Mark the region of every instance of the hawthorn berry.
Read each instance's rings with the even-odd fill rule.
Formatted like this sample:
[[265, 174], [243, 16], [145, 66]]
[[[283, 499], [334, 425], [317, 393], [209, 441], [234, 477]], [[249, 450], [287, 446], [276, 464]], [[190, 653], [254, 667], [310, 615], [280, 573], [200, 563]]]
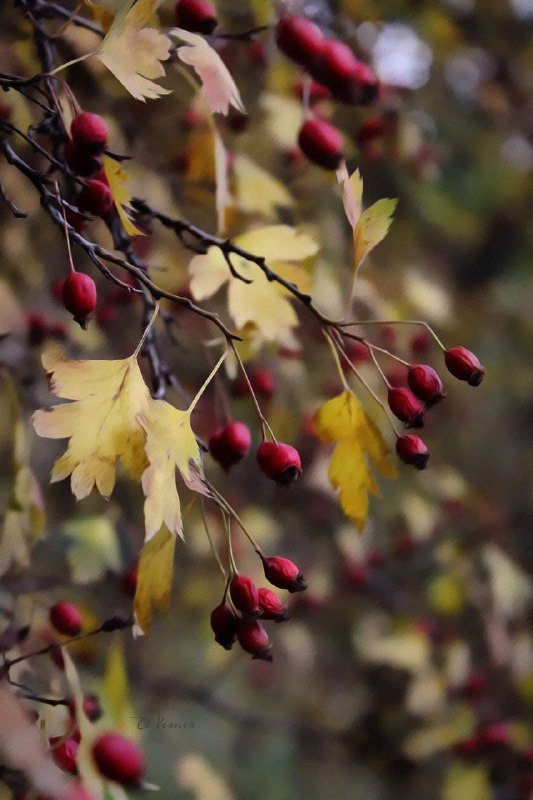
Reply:
[[50, 622], [56, 631], [61, 634], [67, 636], [77, 636], [81, 631], [83, 623], [82, 616], [77, 606], [72, 603], [65, 601], [59, 601], [52, 606], [49, 611], [49, 616]]
[[298, 451], [290, 445], [284, 443], [263, 441], [258, 450], [256, 455], [258, 463], [261, 469], [267, 476], [282, 486], [289, 485], [299, 478], [302, 472], [301, 460]]
[[429, 450], [421, 438], [413, 434], [407, 434], [398, 437], [396, 443], [396, 452], [399, 458], [406, 464], [414, 467], [419, 470], [425, 469], [429, 458]]
[[479, 754], [481, 747], [481, 740], [479, 734], [474, 734], [469, 737], [458, 741], [453, 747], [455, 753], [462, 758], [469, 759]]
[[48, 322], [43, 315], [37, 312], [29, 312], [26, 317], [27, 332], [28, 338], [28, 343], [33, 346], [39, 345], [43, 343], [47, 337], [49, 330]]
[[337, 169], [344, 157], [344, 145], [342, 136], [338, 129], [325, 120], [319, 119], [312, 119], [305, 121], [299, 132], [298, 143], [301, 150], [309, 160], [324, 169], [331, 170]]
[[107, 123], [100, 115], [89, 112], [82, 112], [74, 117], [72, 121], [70, 130], [73, 142], [79, 150], [85, 149], [88, 153], [99, 154], [106, 148], [109, 131]]
[[141, 783], [145, 770], [145, 762], [144, 755], [137, 743], [117, 732], [106, 732], [97, 737], [92, 745], [92, 754], [95, 765], [103, 777], [127, 787], [135, 788]]
[[265, 576], [270, 583], [278, 588], [284, 589], [292, 593], [303, 591], [307, 588], [303, 575], [297, 565], [290, 560], [284, 557], [269, 557], [261, 556]]
[[64, 771], [73, 775], [77, 774], [77, 765], [76, 760], [78, 748], [78, 744], [73, 738], [54, 737], [50, 738], [51, 752], [52, 757], [57, 766]]
[[102, 181], [93, 178], [88, 180], [82, 189], [78, 198], [78, 206], [80, 211], [89, 213], [94, 216], [105, 217], [111, 210], [113, 206], [113, 197], [109, 186]]
[[321, 83], [313, 79], [310, 83], [301, 81], [296, 85], [296, 93], [299, 98], [302, 99], [307, 95], [308, 102], [311, 104], [324, 100], [330, 99], [332, 95], [330, 89]]
[[439, 402], [444, 398], [442, 381], [436, 371], [429, 365], [413, 365], [409, 368], [407, 377], [410, 388], [417, 398], [423, 401], [429, 407]]
[[288, 619], [288, 610], [286, 606], [284, 606], [280, 598], [275, 593], [268, 589], [264, 588], [259, 588], [259, 604], [261, 611], [261, 618], [265, 620], [273, 620], [277, 622], [281, 622]]
[[419, 428], [423, 427], [423, 420], [424, 406], [420, 401], [409, 389], [401, 387], [390, 387], [388, 391], [388, 403], [391, 410], [397, 418], [406, 423], [407, 427]]
[[215, 636], [215, 641], [227, 650], [230, 650], [236, 639], [237, 626], [238, 620], [232, 608], [227, 603], [223, 602], [212, 610], [210, 620], [212, 629]]
[[212, 33], [218, 23], [217, 15], [214, 8], [208, 0], [177, 0], [175, 8], [177, 27], [193, 32], [208, 35]]
[[360, 146], [367, 144], [382, 136], [386, 130], [386, 120], [382, 117], [371, 117], [363, 122], [354, 135], [355, 142]]
[[489, 723], [480, 730], [479, 734], [481, 746], [485, 749], [503, 748], [509, 746], [512, 741], [512, 732], [508, 724], [504, 723]]
[[71, 788], [65, 798], [65, 800], [94, 800], [94, 796], [87, 791], [82, 785], [78, 783]]
[[251, 444], [251, 435], [248, 426], [242, 422], [231, 422], [217, 430], [211, 437], [209, 441], [209, 451], [211, 455], [226, 471], [239, 462], [249, 451]]
[[230, 593], [231, 599], [236, 608], [243, 614], [250, 617], [259, 616], [260, 612], [259, 601], [259, 591], [253, 579], [248, 576], [235, 574], [230, 582]]
[[92, 152], [89, 151], [72, 139], [69, 139], [64, 146], [64, 155], [65, 161], [72, 172], [83, 177], [88, 177], [93, 175], [101, 168], [101, 163], [99, 157]]
[[264, 627], [257, 620], [251, 619], [242, 619], [238, 621], [237, 636], [239, 643], [243, 650], [251, 654], [254, 659], [259, 659], [268, 661], [272, 661], [272, 651], [268, 635]]
[[321, 61], [316, 76], [319, 80], [329, 88], [334, 96], [338, 99], [351, 96], [351, 83], [357, 72], [358, 61], [350, 47], [346, 44], [336, 39], [329, 39], [324, 42]]
[[82, 272], [71, 271], [65, 280], [63, 286], [63, 304], [68, 311], [72, 314], [76, 322], [80, 324], [82, 328], [86, 327], [87, 319], [95, 309], [97, 301], [97, 294], [95, 282], [91, 277]]
[[465, 381], [471, 386], [476, 387], [480, 385], [483, 379], [485, 373], [485, 369], [481, 364], [476, 355], [467, 349], [461, 346], [457, 346], [447, 349], [444, 354], [445, 363], [448, 370], [453, 376], [460, 380]]
[[122, 574], [121, 579], [121, 586], [122, 590], [126, 595], [130, 597], [134, 597], [136, 592], [138, 575], [138, 567], [136, 563], [132, 567]]
[[[84, 697], [83, 702], [83, 712], [90, 721], [95, 722], [102, 716], [102, 710], [98, 696], [94, 694], [89, 694]], [[69, 701], [68, 706], [72, 719], [75, 719], [77, 715], [76, 702], [74, 698]]]
[[276, 42], [280, 50], [289, 58], [307, 69], [315, 67], [321, 62], [325, 40], [320, 28], [304, 17], [285, 16], [279, 19], [276, 31]]

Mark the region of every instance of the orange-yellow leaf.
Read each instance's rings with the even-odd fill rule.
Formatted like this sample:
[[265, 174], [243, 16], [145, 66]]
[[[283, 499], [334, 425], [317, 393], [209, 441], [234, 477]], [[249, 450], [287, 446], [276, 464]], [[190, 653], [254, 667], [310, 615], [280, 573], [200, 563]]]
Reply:
[[144, 232], [137, 228], [130, 219], [125, 208], [131, 203], [131, 194], [128, 188], [127, 184], [129, 176], [125, 169], [115, 160], [107, 156], [103, 156], [103, 164], [109, 187], [111, 191], [116, 208], [126, 233], [131, 236], [145, 235]]
[[392, 217], [398, 201], [394, 199], [380, 199], [363, 212], [363, 182], [358, 169], [353, 174], [343, 180], [343, 202], [346, 215], [353, 230], [354, 254], [354, 265], [357, 270], [367, 256], [386, 236], [392, 222]]
[[142, 550], [138, 568], [137, 586], [134, 601], [134, 606], [137, 623], [142, 632], [147, 633], [149, 632], [154, 611], [164, 612], [168, 609], [171, 593], [173, 574], [174, 553], [176, 537], [171, 534], [165, 526], [158, 533], [145, 543]]

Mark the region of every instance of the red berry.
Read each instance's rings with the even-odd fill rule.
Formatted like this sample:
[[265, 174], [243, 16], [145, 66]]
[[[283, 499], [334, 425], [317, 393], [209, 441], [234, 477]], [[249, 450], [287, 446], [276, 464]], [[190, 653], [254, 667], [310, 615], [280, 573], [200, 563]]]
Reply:
[[226, 121], [229, 129], [235, 133], [242, 133], [248, 129], [250, 122], [250, 116], [247, 114], [239, 112], [231, 109]]
[[212, 456], [226, 471], [239, 462], [249, 451], [251, 444], [251, 436], [250, 431], [247, 425], [241, 422], [231, 422], [216, 431], [211, 437], [209, 441], [209, 450]]
[[1, 102], [0, 103], [0, 121], [5, 120], [7, 120], [11, 114], [11, 108]]
[[335, 97], [340, 90], [343, 93], [342, 89], [345, 89], [345, 84], [350, 83], [357, 71], [358, 61], [350, 47], [341, 41], [334, 39], [330, 39], [325, 41], [322, 52], [322, 59], [318, 71], [317, 78], [330, 88]]
[[208, 0], [178, 0], [175, 10], [177, 26], [181, 28], [189, 31], [208, 35], [212, 33], [218, 23], [218, 19], [214, 8]]
[[73, 119], [71, 125], [71, 135], [77, 147], [93, 153], [100, 153], [105, 149], [109, 132], [107, 123], [100, 115], [89, 112], [82, 112]]
[[111, 210], [113, 206], [113, 197], [109, 186], [97, 179], [89, 179], [82, 189], [78, 198], [78, 206], [80, 211], [89, 213], [95, 216], [105, 217]]
[[290, 560], [284, 557], [267, 557], [261, 556], [265, 575], [268, 581], [273, 585], [279, 588], [287, 590], [291, 593], [303, 591], [308, 587], [300, 570], [296, 564]]
[[[370, 349], [363, 341], [351, 341], [346, 349], [346, 353], [352, 363], [356, 363], [367, 362], [371, 360]], [[342, 366], [344, 371], [348, 371], [349, 369], [347, 362], [343, 361]]]
[[230, 583], [230, 591], [231, 599], [236, 608], [243, 614], [247, 616], [259, 616], [260, 612], [259, 603], [259, 592], [254, 580], [251, 577], [243, 575], [234, 575]]
[[95, 764], [102, 776], [125, 786], [134, 788], [140, 784], [145, 771], [145, 759], [140, 747], [132, 740], [118, 733], [108, 732], [97, 737], [92, 746], [92, 753]]
[[366, 565], [351, 559], [344, 565], [344, 580], [347, 586], [355, 590], [359, 590], [368, 586], [370, 582], [370, 576], [369, 571]]
[[66, 772], [73, 775], [77, 774], [77, 766], [76, 759], [78, 748], [78, 743], [72, 738], [63, 739], [63, 737], [51, 737], [50, 741], [52, 757], [57, 766]]
[[275, 393], [276, 385], [274, 376], [267, 369], [257, 369], [252, 372], [250, 376], [250, 381], [255, 393], [261, 395], [266, 398], [270, 397]]
[[48, 324], [46, 318], [41, 314], [37, 312], [31, 312], [27, 314], [26, 320], [29, 344], [33, 346], [42, 344], [45, 340], [48, 334]]
[[301, 461], [298, 451], [293, 447], [287, 444], [276, 442], [269, 442], [263, 441], [258, 449], [256, 457], [259, 465], [263, 472], [270, 478], [282, 486], [290, 484], [300, 477], [302, 472]]
[[232, 608], [224, 602], [212, 610], [210, 619], [211, 623], [211, 627], [215, 635], [215, 641], [227, 650], [230, 650], [236, 639], [237, 625], [238, 620]]
[[86, 224], [86, 220], [82, 215], [70, 208], [65, 208], [65, 215], [67, 223], [78, 233], [82, 233], [83, 230]]
[[97, 294], [95, 282], [92, 278], [84, 273], [73, 271], [67, 277], [64, 282], [63, 289], [63, 303], [65, 307], [73, 316], [75, 320], [84, 328], [86, 327], [87, 318], [94, 311], [97, 300]]
[[363, 122], [359, 129], [355, 134], [355, 141], [360, 146], [364, 145], [383, 135], [386, 129], [386, 121], [381, 117], [372, 117]]
[[431, 336], [426, 330], [422, 330], [413, 336], [410, 343], [411, 350], [414, 356], [424, 356], [428, 351], [431, 345]]
[[99, 157], [71, 139], [66, 142], [64, 149], [64, 155], [65, 161], [72, 172], [83, 177], [88, 177], [94, 175], [101, 167], [101, 163]]
[[427, 365], [413, 365], [409, 368], [408, 375], [408, 383], [413, 393], [429, 407], [435, 404], [444, 398], [442, 381], [436, 371], [431, 367]]
[[89, 793], [81, 784], [77, 784], [70, 789], [64, 800], [94, 800], [94, 796]]
[[81, 614], [76, 605], [66, 601], [61, 601], [50, 607], [49, 616], [50, 622], [57, 632], [66, 636], [77, 636], [81, 631], [83, 622]]
[[259, 659], [272, 661], [272, 654], [268, 634], [262, 625], [257, 620], [243, 619], [238, 621], [237, 635], [239, 643], [244, 650], [252, 655], [254, 659]]
[[461, 346], [456, 346], [445, 351], [444, 355], [446, 367], [453, 376], [460, 380], [468, 382], [470, 385], [475, 387], [480, 385], [483, 379], [485, 373], [485, 369], [480, 363], [474, 353]]
[[[83, 712], [89, 720], [93, 722], [98, 720], [102, 715], [102, 710], [98, 696], [94, 694], [90, 694], [85, 696], [83, 700]], [[73, 697], [69, 702], [68, 706], [72, 718], [76, 719], [76, 702]]]
[[470, 674], [464, 685], [463, 690], [466, 695], [471, 697], [483, 694], [487, 687], [487, 674], [481, 670], [476, 670]]
[[136, 590], [137, 586], [138, 572], [138, 568], [137, 564], [135, 564], [121, 576], [121, 586], [122, 590], [126, 595], [130, 597], [134, 597]]
[[512, 737], [510, 727], [504, 723], [493, 723], [486, 725], [479, 733], [482, 747], [491, 749], [494, 748], [506, 747], [511, 744]]
[[352, 90], [352, 102], [363, 105], [367, 105], [372, 103], [377, 99], [380, 88], [380, 82], [374, 70], [368, 65], [358, 60], [357, 69], [353, 79]]
[[273, 620], [277, 622], [280, 622], [288, 619], [288, 610], [286, 606], [284, 606], [280, 598], [275, 593], [268, 589], [264, 588], [259, 588], [259, 603], [261, 611], [261, 618], [265, 620]]
[[479, 734], [473, 734], [472, 736], [456, 742], [453, 749], [457, 755], [463, 758], [470, 758], [479, 754], [481, 747], [481, 740]]
[[338, 129], [324, 120], [318, 119], [312, 119], [305, 122], [301, 127], [298, 138], [298, 143], [302, 151], [310, 161], [327, 170], [336, 170], [344, 157], [344, 145], [342, 136]]
[[96, 313], [96, 319], [101, 328], [108, 328], [116, 321], [118, 314], [118, 310], [115, 306], [105, 302], [104, 304], [100, 305]]
[[424, 409], [423, 405], [413, 393], [408, 389], [401, 387], [390, 387], [388, 391], [388, 403], [391, 410], [396, 417], [407, 424], [407, 427], [419, 428], [423, 427], [423, 417]]
[[296, 89], [297, 96], [301, 99], [307, 97], [310, 104], [313, 104], [320, 101], [330, 99], [331, 95], [330, 89], [319, 82], [312, 79], [310, 82], [301, 81], [297, 84]]
[[406, 434], [397, 438], [396, 445], [396, 452], [398, 456], [405, 464], [413, 466], [420, 471], [426, 467], [429, 457], [429, 450], [421, 438], [412, 434]]
[[276, 33], [276, 41], [279, 48], [285, 55], [297, 63], [307, 68], [315, 66], [321, 61], [325, 40], [320, 29], [305, 17], [288, 17], [281, 17], [278, 23]]

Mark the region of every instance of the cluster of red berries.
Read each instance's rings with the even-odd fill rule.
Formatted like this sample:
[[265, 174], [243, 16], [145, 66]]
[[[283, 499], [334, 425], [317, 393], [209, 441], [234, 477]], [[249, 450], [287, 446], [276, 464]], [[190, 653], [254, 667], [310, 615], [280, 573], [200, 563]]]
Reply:
[[[443, 399], [443, 384], [437, 372], [429, 365], [410, 365], [407, 376], [409, 388], [389, 385], [388, 392], [388, 404], [393, 414], [409, 428], [422, 428], [424, 423], [423, 418], [425, 411]], [[458, 379], [466, 382], [472, 386], [479, 386], [483, 379], [485, 371], [475, 354], [463, 347], [457, 346], [444, 351], [445, 364], [449, 372]], [[396, 443], [396, 453], [403, 462], [420, 470], [425, 468], [429, 457], [428, 448], [419, 436], [412, 434], [398, 436]]]
[[177, 26], [185, 30], [206, 35], [212, 34], [218, 23], [217, 13], [211, 3], [206, 0], [177, 0], [175, 8], [175, 16]]
[[[272, 660], [272, 650], [267, 632], [259, 619], [280, 622], [288, 620], [288, 611], [278, 596], [268, 588], [259, 588], [251, 577], [235, 574], [229, 584], [230, 604], [226, 598], [211, 612], [211, 626], [215, 636], [215, 641], [229, 651], [237, 639], [242, 649], [252, 655], [253, 659]], [[266, 557], [260, 554], [265, 576], [272, 585], [291, 593], [304, 591], [307, 587], [302, 574], [296, 564], [285, 557]]]
[[26, 323], [28, 342], [31, 345], [40, 345], [47, 339], [53, 339], [62, 340], [66, 338], [67, 332], [66, 327], [61, 323], [51, 322], [42, 314], [38, 312], [29, 312], [26, 316]]
[[[280, 485], [285, 486], [294, 482], [302, 473], [301, 459], [297, 449], [285, 443], [263, 441], [257, 451], [256, 457], [260, 468], [268, 477]], [[251, 446], [251, 431], [245, 423], [236, 421], [229, 423], [216, 430], [209, 440], [209, 450], [212, 456], [226, 471], [239, 462], [247, 455]]]

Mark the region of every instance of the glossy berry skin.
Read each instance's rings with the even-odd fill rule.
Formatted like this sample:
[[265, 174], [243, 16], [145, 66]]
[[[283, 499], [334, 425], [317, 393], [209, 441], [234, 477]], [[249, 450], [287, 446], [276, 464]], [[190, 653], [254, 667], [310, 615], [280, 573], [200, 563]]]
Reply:
[[288, 17], [281, 17], [278, 23], [276, 33], [276, 42], [280, 50], [289, 58], [307, 69], [311, 69], [317, 66], [321, 61], [325, 40], [320, 28], [304, 17]]
[[283, 605], [282, 601], [275, 593], [268, 589], [264, 588], [259, 588], [259, 603], [261, 611], [261, 619], [266, 620], [272, 620], [276, 622], [281, 622], [289, 618], [287, 607]]
[[251, 436], [250, 431], [247, 425], [241, 422], [232, 422], [218, 429], [212, 436], [209, 441], [209, 450], [211, 455], [226, 471], [239, 462], [249, 451], [251, 444]]
[[336, 170], [344, 157], [344, 145], [342, 136], [338, 129], [325, 120], [319, 119], [306, 120], [299, 131], [298, 142], [300, 148], [309, 161], [326, 170]]
[[65, 280], [63, 286], [63, 304], [81, 326], [85, 327], [86, 321], [95, 309], [97, 300], [97, 294], [95, 282], [92, 278], [84, 273], [75, 271], [70, 273]]
[[211, 613], [210, 621], [212, 630], [215, 635], [215, 641], [229, 651], [236, 640], [236, 636], [238, 620], [233, 610], [227, 603], [223, 602], [219, 606], [215, 607]]
[[414, 467], [419, 470], [423, 470], [426, 466], [429, 458], [429, 450], [421, 438], [412, 434], [397, 437], [396, 446], [396, 452], [399, 458], [406, 464]]
[[102, 181], [95, 179], [89, 179], [81, 191], [78, 200], [78, 206], [80, 211], [89, 213], [95, 216], [104, 217], [110, 212], [113, 207], [113, 197], [109, 187]]
[[76, 760], [78, 748], [78, 743], [72, 738], [52, 737], [50, 740], [51, 750], [51, 754], [54, 761], [59, 768], [68, 773], [73, 775], [77, 774], [77, 767]]
[[218, 20], [215, 9], [208, 0], [178, 0], [175, 10], [176, 14], [176, 22], [178, 27], [189, 31], [206, 35], [211, 34], [218, 24]]
[[127, 787], [135, 788], [141, 783], [145, 770], [145, 761], [143, 753], [137, 743], [119, 733], [113, 732], [106, 732], [97, 737], [92, 744], [92, 754], [95, 765], [103, 777]]
[[254, 581], [251, 577], [243, 575], [234, 575], [230, 583], [230, 591], [231, 599], [236, 608], [244, 615], [251, 617], [259, 616], [260, 612], [259, 601], [259, 590]]
[[301, 475], [302, 471], [301, 460], [298, 451], [293, 447], [287, 444], [276, 442], [268, 442], [264, 441], [258, 449], [256, 457], [261, 470], [270, 478], [282, 486], [288, 485], [295, 481]]
[[339, 91], [343, 92], [348, 87], [357, 71], [358, 61], [350, 47], [341, 41], [334, 39], [329, 39], [325, 41], [322, 52], [322, 59], [319, 67], [316, 73], [315, 77], [330, 89], [335, 97]]
[[[85, 696], [83, 700], [83, 711], [87, 718], [92, 722], [94, 722], [101, 718], [103, 712], [97, 695], [91, 694]], [[72, 719], [75, 719], [77, 715], [76, 710], [76, 702], [74, 698], [69, 701], [68, 706]]]
[[445, 363], [448, 370], [453, 376], [460, 380], [465, 381], [471, 386], [476, 387], [480, 385], [483, 379], [485, 372], [485, 368], [481, 365], [476, 355], [467, 349], [461, 346], [457, 346], [447, 349], [444, 354]]
[[75, 116], [71, 124], [71, 135], [76, 147], [80, 150], [84, 150], [89, 153], [97, 154], [102, 153], [106, 146], [109, 130], [106, 122], [100, 115], [89, 112], [83, 112]]
[[388, 401], [389, 407], [395, 416], [402, 421], [406, 423], [407, 427], [415, 428], [419, 428], [423, 427], [423, 420], [424, 406], [416, 396], [408, 389], [401, 387], [390, 387], [388, 391]]
[[307, 590], [307, 585], [301, 572], [296, 564], [290, 560], [284, 557], [266, 557], [262, 556], [262, 560], [265, 576], [270, 583], [278, 588], [284, 589], [292, 593]]
[[61, 634], [67, 636], [77, 636], [81, 631], [83, 622], [81, 614], [78, 608], [74, 604], [64, 601], [60, 601], [51, 607], [49, 613], [50, 622], [56, 631]]
[[436, 371], [431, 367], [427, 365], [412, 365], [408, 371], [408, 384], [413, 393], [429, 407], [439, 402], [444, 398], [442, 381]]
[[261, 623], [256, 620], [243, 619], [238, 622], [237, 635], [239, 643], [243, 650], [251, 654], [254, 659], [259, 659], [268, 661], [272, 661], [272, 653], [268, 635]]

